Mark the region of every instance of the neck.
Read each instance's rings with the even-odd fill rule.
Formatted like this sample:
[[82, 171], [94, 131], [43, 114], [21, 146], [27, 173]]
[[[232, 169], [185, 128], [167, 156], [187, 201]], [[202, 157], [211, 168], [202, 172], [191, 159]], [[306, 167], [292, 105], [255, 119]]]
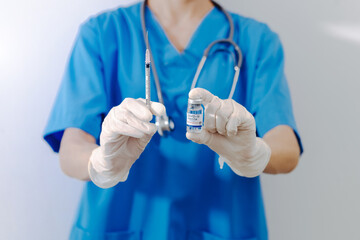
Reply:
[[169, 24], [175, 23], [179, 23], [185, 19], [200, 19], [210, 11], [213, 6], [212, 2], [209, 0], [148, 0], [148, 5], [152, 11], [156, 16], [159, 20], [161, 22]]

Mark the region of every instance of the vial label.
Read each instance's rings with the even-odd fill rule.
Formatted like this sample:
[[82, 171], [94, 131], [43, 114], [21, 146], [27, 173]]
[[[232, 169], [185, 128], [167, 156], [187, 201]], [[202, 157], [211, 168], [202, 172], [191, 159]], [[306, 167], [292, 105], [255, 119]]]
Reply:
[[187, 131], [190, 132], [200, 132], [202, 128], [203, 122], [203, 110], [201, 109], [197, 110], [190, 110], [187, 114]]

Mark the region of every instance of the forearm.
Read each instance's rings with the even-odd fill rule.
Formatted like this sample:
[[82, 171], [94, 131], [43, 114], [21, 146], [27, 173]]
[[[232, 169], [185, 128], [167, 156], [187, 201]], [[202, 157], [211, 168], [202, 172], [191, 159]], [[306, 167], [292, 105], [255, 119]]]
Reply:
[[94, 149], [98, 147], [93, 136], [79, 129], [74, 128], [70, 128], [65, 130], [61, 143], [60, 147], [59, 156], [60, 165], [63, 172], [70, 177], [81, 180], [87, 181], [89, 180], [88, 165], [89, 159], [91, 154]]
[[271, 157], [269, 162], [267, 166], [264, 171], [264, 173], [275, 174], [284, 173], [288, 173], [295, 169], [298, 163], [300, 154], [300, 149], [295, 135], [293, 131], [289, 126], [282, 125], [276, 127], [268, 132], [263, 138], [266, 143], [268, 144], [271, 149]]

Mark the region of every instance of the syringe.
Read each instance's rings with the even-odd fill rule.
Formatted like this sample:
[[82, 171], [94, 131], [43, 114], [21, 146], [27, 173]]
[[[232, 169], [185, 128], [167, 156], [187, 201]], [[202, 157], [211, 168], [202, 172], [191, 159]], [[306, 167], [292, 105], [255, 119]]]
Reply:
[[[145, 62], [145, 86], [146, 104], [149, 109], [151, 108], [150, 104], [151, 96], [150, 97], [151, 92], [150, 83], [151, 85], [150, 78], [150, 67], [151, 61], [150, 56], [150, 52], [148, 48], [149, 47], [146, 47]], [[147, 32], [146, 39], [146, 46], [148, 46], [148, 34]]]

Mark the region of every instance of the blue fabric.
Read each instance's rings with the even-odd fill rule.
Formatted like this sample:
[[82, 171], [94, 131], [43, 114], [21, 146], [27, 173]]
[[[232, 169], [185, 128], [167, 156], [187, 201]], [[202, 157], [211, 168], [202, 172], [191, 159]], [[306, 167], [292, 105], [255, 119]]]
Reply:
[[[146, 9], [146, 18], [150, 41], [162, 88], [167, 112], [175, 121], [176, 129], [165, 139], [156, 134], [132, 168], [127, 181], [109, 189], [100, 189], [90, 182], [86, 183], [79, 210], [70, 238], [87, 240], [134, 239], [154, 240], [171, 239], [201, 239], [210, 240], [233, 239], [267, 239], [267, 229], [259, 177], [249, 179], [235, 175], [227, 165], [220, 171], [216, 155], [204, 145], [198, 145], [187, 140], [185, 136], [186, 128], [187, 93], [204, 49], [214, 40], [228, 36], [229, 26], [225, 16], [215, 7], [204, 17], [183, 53], [179, 53], [169, 41], [150, 9]], [[93, 17], [81, 26], [78, 36], [45, 132], [44, 137], [54, 150], [58, 151], [64, 129], [71, 127], [79, 128], [91, 134], [98, 140], [103, 118], [112, 107], [118, 105], [126, 97], [136, 98], [144, 97], [144, 60], [145, 47], [140, 25], [140, 3], [126, 8], [122, 8]], [[283, 68], [284, 57], [279, 38], [266, 25], [232, 13], [235, 26], [235, 34], [234, 39], [241, 47], [244, 59], [238, 84], [233, 98], [243, 105], [255, 116], [258, 135], [263, 136], [267, 131], [280, 124], [289, 125], [297, 132], [292, 110], [289, 92]], [[196, 86], [205, 88], [221, 98], [227, 98], [232, 84], [234, 60], [229, 46], [221, 45], [212, 51]], [[154, 83], [152, 89], [152, 100], [157, 101]]]

